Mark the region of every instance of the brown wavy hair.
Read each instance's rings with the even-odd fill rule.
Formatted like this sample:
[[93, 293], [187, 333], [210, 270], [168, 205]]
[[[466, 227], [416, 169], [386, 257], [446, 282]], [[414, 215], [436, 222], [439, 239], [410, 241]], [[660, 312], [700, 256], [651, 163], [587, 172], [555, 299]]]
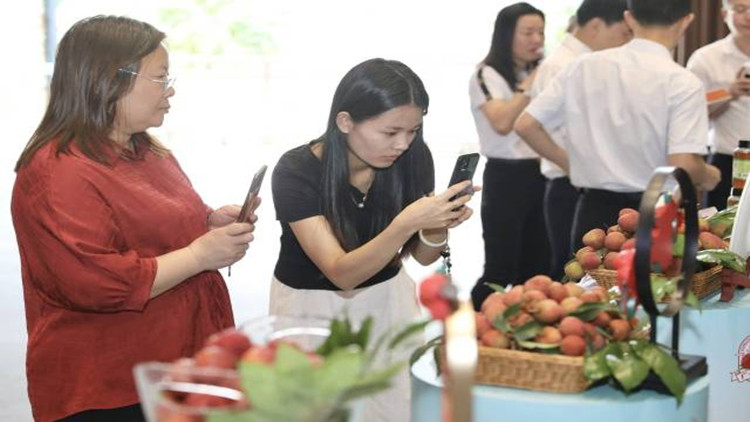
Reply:
[[[113, 16], [96, 16], [78, 21], [65, 34], [58, 47], [50, 89], [50, 99], [43, 118], [16, 163], [15, 171], [28, 164], [35, 152], [51, 141], [57, 141], [57, 154], [70, 152], [70, 145], [74, 143], [86, 157], [109, 166], [113, 151], [117, 151], [115, 144], [109, 137], [115, 121], [118, 100], [130, 91], [134, 83], [134, 76], [120, 69], [138, 72], [143, 58], [158, 48], [167, 35], [147, 23], [125, 17]], [[131, 141], [137, 150], [146, 147], [164, 156], [170, 152], [146, 132], [132, 134]]]

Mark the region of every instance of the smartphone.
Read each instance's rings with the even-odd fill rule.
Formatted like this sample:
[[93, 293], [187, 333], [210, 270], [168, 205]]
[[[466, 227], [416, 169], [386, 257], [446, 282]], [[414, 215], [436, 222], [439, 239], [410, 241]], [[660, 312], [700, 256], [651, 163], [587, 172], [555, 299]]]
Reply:
[[246, 222], [252, 212], [254, 212], [258, 205], [255, 199], [258, 195], [267, 169], [267, 165], [262, 165], [259, 170], [255, 173], [246, 197], [237, 219], [238, 222]]
[[[466, 180], [472, 180], [474, 174], [479, 161], [480, 155], [477, 153], [462, 154], [457, 158], [449, 184], [449, 187]], [[451, 201], [458, 197], [469, 194], [473, 194], [474, 190], [472, 185], [469, 186], [450, 199]]]

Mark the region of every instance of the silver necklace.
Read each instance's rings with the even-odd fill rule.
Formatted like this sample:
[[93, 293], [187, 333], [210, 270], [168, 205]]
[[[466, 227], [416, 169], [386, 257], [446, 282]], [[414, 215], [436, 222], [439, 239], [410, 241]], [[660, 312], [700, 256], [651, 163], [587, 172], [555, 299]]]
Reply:
[[367, 193], [364, 193], [362, 197], [361, 201], [357, 201], [357, 200], [354, 196], [354, 194], [350, 195], [350, 197], [355, 205], [359, 208], [361, 209], [365, 207], [365, 203], [367, 199]]

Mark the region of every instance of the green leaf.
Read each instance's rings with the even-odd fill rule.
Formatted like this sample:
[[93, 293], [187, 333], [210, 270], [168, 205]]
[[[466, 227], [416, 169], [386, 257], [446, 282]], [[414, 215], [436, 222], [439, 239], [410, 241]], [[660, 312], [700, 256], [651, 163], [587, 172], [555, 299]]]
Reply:
[[415, 334], [422, 333], [424, 332], [424, 328], [432, 321], [430, 320], [425, 320], [425, 321], [413, 323], [408, 326], [399, 332], [388, 345], [388, 349], [391, 350], [407, 339]]
[[685, 299], [685, 304], [694, 308], [701, 310], [701, 306], [699, 300], [695, 294], [691, 291], [689, 291], [686, 298]]
[[511, 319], [514, 316], [520, 311], [522, 307], [522, 303], [520, 302], [509, 307], [503, 312], [502, 316], [507, 320]]
[[504, 333], [508, 333], [510, 332], [512, 328], [510, 324], [506, 318], [501, 314], [496, 317], [494, 321], [492, 321], [492, 326], [498, 330]]
[[577, 317], [584, 321], [591, 321], [595, 319], [601, 312], [605, 310], [609, 310], [613, 308], [612, 306], [606, 303], [598, 302], [587, 302], [589, 303], [584, 303], [568, 315]]
[[745, 262], [742, 257], [735, 253], [724, 249], [708, 249], [699, 251], [696, 258], [699, 262], [714, 264], [718, 264], [737, 272], [744, 274], [745, 272]]
[[543, 350], [548, 350], [559, 349], [559, 344], [548, 344], [529, 341], [517, 341], [518, 345], [522, 348], [532, 350], [536, 349]]
[[518, 342], [527, 340], [533, 338], [543, 330], [544, 326], [540, 323], [536, 321], [531, 321], [522, 325], [515, 330], [513, 336]]
[[605, 359], [613, 377], [618, 381], [625, 391], [627, 393], [641, 385], [648, 375], [650, 369], [648, 365], [636, 355], [627, 343], [611, 343], [615, 346], [612, 353], [606, 354]]
[[682, 400], [685, 393], [687, 383], [686, 376], [676, 359], [670, 354], [662, 350], [659, 346], [644, 340], [634, 340], [629, 342], [632, 348], [635, 352], [657, 375], [668, 389], [675, 397], [679, 404]]
[[433, 347], [437, 347], [443, 344], [443, 336], [441, 335], [430, 340], [426, 343], [415, 350], [412, 354], [409, 361], [409, 366], [413, 365], [428, 351]]
[[443, 349], [439, 347], [435, 347], [433, 350], [433, 357], [436, 367], [436, 376], [440, 377], [439, 376], [442, 374], [442, 365], [441, 354]]
[[683, 233], [681, 233], [676, 236], [673, 246], [673, 255], [676, 257], [683, 257], [684, 250], [685, 244], [685, 237]]
[[312, 367], [312, 364], [306, 353], [303, 352], [296, 348], [282, 342], [278, 347], [274, 366], [277, 371], [281, 373], [290, 373]]
[[667, 294], [672, 295], [676, 290], [676, 286], [681, 277], [668, 278], [664, 276], [658, 274], [652, 273], [650, 279], [651, 277], [651, 283], [652, 293], [656, 302], [661, 301]]
[[327, 395], [335, 396], [343, 390], [356, 384], [360, 374], [363, 363], [363, 352], [356, 347], [350, 347], [345, 349], [339, 349], [329, 356], [313, 375], [314, 385], [316, 389], [320, 392]]
[[486, 282], [485, 285], [489, 287], [496, 292], [504, 293], [505, 292], [505, 288], [499, 284]]
[[359, 378], [356, 383], [347, 389], [342, 397], [343, 402], [374, 394], [387, 389], [390, 387], [392, 378], [397, 374], [404, 369], [404, 363], [398, 363], [389, 366], [381, 370], [376, 371]]
[[373, 323], [373, 317], [367, 317], [363, 322], [361, 326], [359, 331], [356, 336], [356, 343], [365, 351], [369, 343], [370, 335]]
[[613, 352], [611, 351], [615, 348], [613, 344], [609, 344], [602, 349], [594, 353], [585, 356], [583, 369], [585, 378], [591, 382], [595, 382], [610, 376], [611, 372], [606, 361], [606, 355]]

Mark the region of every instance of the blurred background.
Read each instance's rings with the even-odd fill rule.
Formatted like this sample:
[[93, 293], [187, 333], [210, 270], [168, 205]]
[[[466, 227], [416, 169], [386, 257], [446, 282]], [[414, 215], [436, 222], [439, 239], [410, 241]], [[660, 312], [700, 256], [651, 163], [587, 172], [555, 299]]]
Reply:
[[[5, 59], [0, 67], [0, 125], [4, 134], [0, 147], [0, 376], [4, 392], [0, 397], [0, 420], [31, 421], [24, 371], [26, 333], [19, 261], [9, 209], [15, 161], [40, 120], [46, 104], [48, 84], [57, 43], [69, 27], [81, 18], [99, 14], [125, 15], [147, 21], [168, 34], [171, 74], [177, 78], [171, 109], [164, 126], [153, 132], [172, 150], [206, 203], [214, 207], [242, 201], [254, 172], [262, 163], [272, 167], [284, 151], [320, 136], [324, 129], [334, 89], [344, 73], [357, 63], [372, 57], [394, 58], [407, 64], [423, 79], [431, 98], [431, 107], [424, 121], [425, 137], [435, 156], [437, 192], [446, 187], [457, 154], [478, 150], [476, 134], [469, 109], [468, 83], [475, 66], [487, 53], [496, 13], [512, 1], [439, 2], [424, 0], [381, 0], [377, 2], [350, 0], [90, 0], [15, 1], [3, 14], [0, 36]], [[231, 278], [227, 278], [237, 323], [267, 313], [270, 282], [279, 247], [280, 229], [275, 221], [268, 177], [260, 195], [266, 200], [258, 212], [260, 220], [247, 257], [233, 267]], [[483, 252], [479, 215], [451, 233], [455, 277], [468, 290], [482, 271]], [[547, 15], [547, 52], [558, 44], [579, 1], [575, 0], [529, 1]], [[432, 270], [407, 261], [410, 272], [417, 282]], [[482, 163], [473, 180], [481, 184]], [[478, 211], [479, 195], [469, 204]]]

